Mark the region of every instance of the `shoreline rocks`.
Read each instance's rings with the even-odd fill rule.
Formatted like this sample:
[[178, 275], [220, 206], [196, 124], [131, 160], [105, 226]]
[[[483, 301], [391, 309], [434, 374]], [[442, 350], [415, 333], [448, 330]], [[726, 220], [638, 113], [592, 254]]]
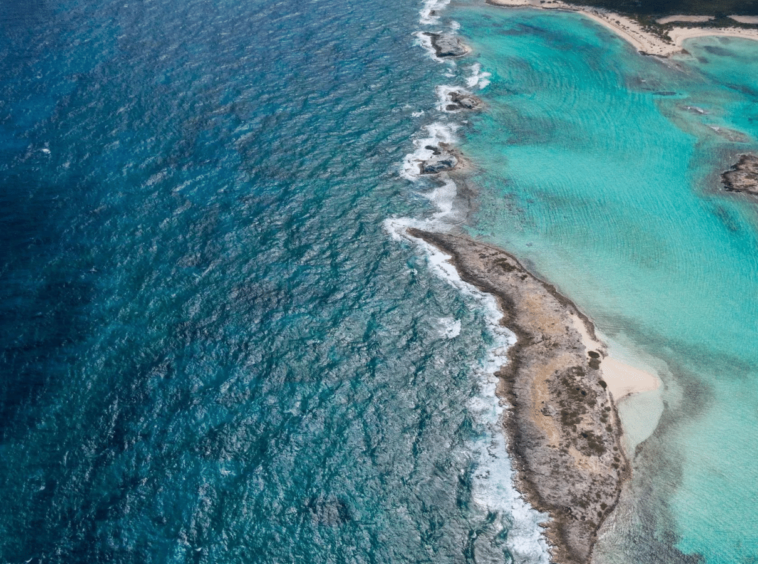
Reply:
[[439, 147], [430, 145], [425, 147], [428, 150], [432, 151], [433, 155], [429, 158], [419, 162], [420, 175], [432, 175], [444, 172], [448, 172], [453, 170], [460, 164], [460, 158], [456, 153], [456, 151], [446, 144], [440, 143]]
[[429, 38], [438, 58], [457, 58], [468, 54], [470, 50], [457, 36], [445, 33], [425, 33]]
[[462, 110], [469, 111], [475, 111], [481, 109], [483, 104], [480, 98], [472, 94], [465, 92], [452, 91], [447, 95], [450, 102], [445, 108], [448, 111], [458, 111]]
[[496, 297], [503, 316], [500, 322], [516, 334], [518, 342], [508, 349], [509, 362], [498, 371], [498, 394], [512, 405], [506, 412], [504, 424], [516, 473], [516, 486], [534, 508], [551, 516], [550, 521], [543, 526], [551, 548], [552, 560], [564, 564], [585, 564], [590, 561], [598, 531], [617, 504], [623, 483], [630, 475], [630, 467], [621, 444], [622, 431], [615, 404], [602, 375], [602, 366], [607, 350], [594, 338], [594, 328], [587, 318], [552, 286], [532, 275], [513, 257], [504, 251], [462, 236], [408, 228], [407, 233], [436, 247], [447, 254], [463, 280]]
[[758, 195], [758, 155], [752, 154], [743, 154], [735, 165], [730, 169], [722, 174], [722, 179], [724, 186], [727, 191], [747, 193], [754, 195]]

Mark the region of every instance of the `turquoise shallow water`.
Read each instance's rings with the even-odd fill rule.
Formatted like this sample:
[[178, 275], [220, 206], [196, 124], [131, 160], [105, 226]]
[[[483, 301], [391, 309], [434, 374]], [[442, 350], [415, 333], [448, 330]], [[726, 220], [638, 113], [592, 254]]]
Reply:
[[[758, 470], [755, 465], [758, 426], [758, 202], [720, 191], [718, 174], [742, 151], [758, 149], [758, 43], [712, 38], [688, 42], [689, 53], [666, 63], [637, 55], [626, 43], [579, 15], [464, 6], [452, 12], [492, 81], [484, 94], [488, 110], [474, 120], [462, 146], [475, 165], [474, 184], [480, 189], [479, 205], [471, 223], [471, 233], [509, 249], [560, 288], [595, 320], [602, 333], [665, 362], [663, 400], [666, 408], [656, 431], [638, 450], [631, 496], [615, 529], [601, 543], [598, 555], [614, 562], [675, 562], [701, 558], [707, 562], [753, 562], [758, 556]], [[724, 128], [743, 133], [744, 138], [727, 137]]]

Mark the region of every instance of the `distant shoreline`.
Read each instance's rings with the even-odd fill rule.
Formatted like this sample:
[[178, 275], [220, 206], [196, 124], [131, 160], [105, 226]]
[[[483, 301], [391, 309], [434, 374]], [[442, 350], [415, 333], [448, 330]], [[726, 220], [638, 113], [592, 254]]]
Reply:
[[566, 3], [561, 0], [548, 0], [544, 2], [537, 0], [487, 0], [488, 4], [504, 7], [567, 11], [580, 13], [612, 31], [632, 45], [639, 53], [662, 57], [667, 57], [683, 51], [683, 44], [687, 39], [699, 37], [716, 36], [748, 39], [758, 41], [758, 29], [748, 29], [735, 27], [725, 28], [691, 27], [674, 27], [666, 31], [669, 40], [644, 29], [642, 25], [630, 17], [598, 8], [587, 6], [578, 6]]

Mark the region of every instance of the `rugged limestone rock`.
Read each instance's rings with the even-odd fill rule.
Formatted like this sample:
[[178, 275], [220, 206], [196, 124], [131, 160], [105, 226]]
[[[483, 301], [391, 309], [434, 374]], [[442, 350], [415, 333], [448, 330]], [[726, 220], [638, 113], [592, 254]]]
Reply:
[[[497, 298], [503, 314], [502, 323], [516, 333], [519, 341], [509, 349], [509, 362], [498, 371], [500, 381], [498, 393], [512, 404], [505, 422], [509, 446], [517, 471], [517, 486], [532, 506], [552, 516], [545, 530], [556, 562], [562, 564], [585, 564], [590, 561], [599, 528], [617, 504], [622, 484], [631, 472], [620, 443], [621, 429], [615, 406], [602, 376], [603, 346], [594, 339], [594, 327], [574, 306], [551, 286], [530, 274], [515, 258], [501, 250], [460, 236], [408, 229], [408, 234], [435, 246], [450, 255], [462, 279]], [[587, 343], [593, 343], [593, 349], [587, 350]]]
[[433, 151], [432, 157], [419, 163], [420, 173], [428, 175], [453, 170], [459, 164], [459, 158], [454, 154], [453, 150], [442, 144], [438, 147], [432, 146], [427, 146], [426, 149]]
[[464, 92], [458, 92], [452, 91], [449, 95], [450, 104], [446, 105], [446, 110], [451, 111], [467, 110], [472, 111], [480, 109], [482, 105], [481, 99], [472, 94]]
[[741, 192], [758, 195], [758, 155], [745, 154], [740, 156], [739, 160], [730, 170], [723, 173], [722, 178], [725, 188], [730, 191]]
[[448, 34], [443, 34], [427, 33], [435, 50], [437, 57], [444, 58], [460, 57], [469, 53], [469, 50], [465, 44], [457, 36]]

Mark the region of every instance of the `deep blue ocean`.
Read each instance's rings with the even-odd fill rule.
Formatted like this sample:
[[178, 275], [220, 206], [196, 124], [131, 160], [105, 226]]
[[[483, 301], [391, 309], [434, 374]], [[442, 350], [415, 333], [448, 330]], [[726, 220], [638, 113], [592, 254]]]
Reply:
[[436, 86], [448, 71], [418, 45], [420, 4], [405, 1], [123, 0], [7, 0], [0, 11], [0, 562], [309, 562], [503, 562], [515, 551], [513, 497], [492, 391], [483, 377], [488, 351], [496, 343], [483, 308], [430, 271], [422, 252], [393, 240], [382, 224], [389, 217], [425, 217], [436, 209], [401, 173], [403, 157], [414, 149], [412, 137], [435, 120]]

